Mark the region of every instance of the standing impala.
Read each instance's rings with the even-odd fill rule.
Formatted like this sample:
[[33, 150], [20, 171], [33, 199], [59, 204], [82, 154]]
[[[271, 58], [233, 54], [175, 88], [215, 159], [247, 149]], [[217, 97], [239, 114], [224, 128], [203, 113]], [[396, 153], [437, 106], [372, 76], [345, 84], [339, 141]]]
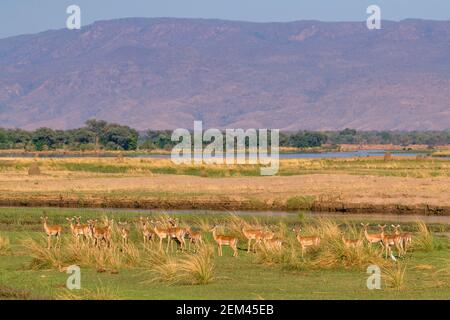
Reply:
[[178, 241], [180, 243], [181, 251], [186, 248], [186, 245], [185, 238], [188, 233], [188, 228], [180, 227], [178, 226], [177, 222], [178, 221], [171, 218], [169, 218], [168, 221], [171, 226], [167, 229], [169, 234], [167, 249], [167, 251], [172, 240]]
[[96, 219], [92, 221], [92, 231], [94, 242], [94, 246], [100, 247], [100, 241], [104, 241], [107, 247], [111, 247], [110, 234], [111, 236], [112, 226], [113, 220], [108, 221], [106, 226], [102, 227], [98, 227], [97, 224], [97, 219]]
[[43, 222], [44, 230], [47, 235], [48, 244], [47, 248], [50, 249], [51, 245], [51, 237], [53, 236], [57, 238], [56, 246], [58, 246], [60, 239], [62, 228], [60, 225], [50, 225], [47, 223], [48, 219], [47, 215], [39, 218], [44, 221]]
[[200, 231], [194, 231], [189, 227], [186, 229], [188, 230], [188, 234], [187, 235], [189, 239], [189, 251], [192, 243], [195, 247], [195, 250], [196, 252], [203, 243], [202, 234]]
[[76, 217], [72, 217], [74, 218], [66, 218], [66, 219], [69, 223], [70, 228], [73, 236], [75, 237], [77, 245], [79, 243], [79, 239], [82, 235], [83, 237], [83, 231], [79, 224], [74, 224]]
[[[261, 229], [257, 229], [257, 228], [250, 229], [245, 226], [242, 228], [242, 232], [244, 235], [246, 239], [247, 237], [248, 243], [247, 248], [247, 252], [250, 252], [250, 250], [254, 251], [255, 247], [261, 240], [263, 236], [263, 233]], [[253, 239], [255, 242], [253, 246], [253, 249], [251, 244]]]
[[[167, 228], [160, 227], [157, 225], [161, 223], [160, 221], [156, 221], [155, 225], [154, 226], [154, 233], [158, 236], [160, 240], [159, 245], [160, 250], [162, 250], [162, 241], [167, 238], [169, 242], [169, 232]], [[167, 249], [168, 251], [168, 246]]]
[[217, 227], [218, 226], [214, 226], [210, 231], [212, 232], [213, 238], [217, 244], [218, 246], [218, 252], [219, 256], [223, 256], [222, 246], [229, 246], [232, 248], [233, 252], [233, 257], [237, 257], [238, 256], [238, 252], [237, 247], [238, 238], [230, 236], [221, 235], [217, 235], [216, 231]]
[[387, 235], [385, 234], [384, 233], [382, 242], [385, 249], [385, 257], [386, 259], [388, 255], [391, 256], [394, 261], [396, 260], [392, 253], [392, 251], [391, 246], [395, 245], [399, 253], [399, 256], [401, 256], [403, 251], [402, 247], [402, 243], [401, 236], [396, 234], [391, 235]]
[[128, 223], [126, 222], [118, 222], [120, 230], [120, 234], [122, 239], [122, 245], [124, 245], [128, 243], [129, 235], [129, 230], [127, 227]]
[[304, 255], [304, 251], [309, 247], [318, 246], [320, 245], [321, 238], [318, 236], [300, 236], [301, 228], [300, 228], [295, 229], [294, 227], [293, 231], [296, 233], [296, 237], [299, 243], [300, 243], [301, 249], [302, 259]]
[[364, 229], [364, 233], [365, 237], [369, 244], [378, 243], [380, 243], [383, 248], [384, 227], [385, 229], [386, 225], [382, 226], [378, 225], [381, 230], [381, 233], [368, 233], [368, 230], [369, 224], [365, 224], [361, 223]]
[[[152, 228], [148, 217], [144, 218], [142, 216], [138, 219], [140, 219], [140, 221], [142, 232], [144, 242], [144, 246], [146, 246], [147, 242], [147, 241], [152, 240], [152, 239], [155, 234], [153, 228]], [[153, 223], [153, 221], [150, 222]]]
[[81, 224], [81, 216], [76, 216], [78, 217], [75, 217], [77, 221], [77, 226], [81, 229], [83, 238], [86, 240], [87, 240], [88, 244], [92, 242], [93, 237], [92, 233], [92, 229], [91, 225], [90, 220], [86, 221], [89, 223], [85, 224]]
[[400, 232], [400, 226], [399, 224], [395, 225], [397, 226], [391, 225], [394, 229], [394, 233], [399, 236], [400, 236], [401, 240], [402, 250], [403, 250], [403, 254], [406, 254], [407, 250], [407, 248], [412, 242], [412, 237], [411, 233], [403, 232], [405, 233]]

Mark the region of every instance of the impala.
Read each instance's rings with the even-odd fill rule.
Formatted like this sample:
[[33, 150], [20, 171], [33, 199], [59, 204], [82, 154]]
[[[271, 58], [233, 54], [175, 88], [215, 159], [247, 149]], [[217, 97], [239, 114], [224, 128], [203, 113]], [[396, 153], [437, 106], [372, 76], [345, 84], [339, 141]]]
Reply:
[[199, 231], [194, 231], [189, 227], [186, 229], [188, 230], [188, 234], [187, 235], [189, 239], [189, 251], [192, 243], [195, 246], [196, 250], [203, 244], [202, 233]]
[[74, 224], [74, 222], [77, 217], [72, 217], [74, 218], [66, 218], [66, 219], [69, 223], [69, 224], [72, 234], [76, 239], [77, 245], [79, 242], [79, 237], [82, 236], [83, 236], [83, 231], [79, 224]]
[[395, 225], [397, 226], [391, 225], [394, 229], [394, 233], [397, 235], [399, 235], [401, 239], [401, 243], [403, 252], [403, 254], [406, 254], [408, 245], [411, 245], [412, 241], [412, 237], [411, 233], [404, 232], [400, 232], [400, 226], [399, 224]]
[[122, 244], [124, 245], [128, 243], [129, 235], [129, 230], [127, 227], [128, 223], [126, 222], [118, 222], [119, 227], [120, 231], [120, 233], [122, 240]]
[[397, 234], [389, 235], [384, 234], [382, 242], [385, 248], [385, 257], [386, 259], [388, 255], [392, 257], [393, 260], [396, 260], [392, 253], [392, 251], [391, 246], [395, 245], [399, 253], [399, 256], [401, 256], [403, 251], [402, 240], [401, 236]]
[[[160, 241], [159, 245], [160, 251], [162, 248], [162, 241], [167, 238], [169, 242], [169, 232], [167, 228], [162, 228], [157, 226], [162, 222], [158, 221], [155, 224], [153, 229], [155, 234], [159, 237]], [[168, 248], [167, 249], [168, 251]]]
[[[256, 246], [256, 245], [260, 243], [262, 238], [263, 238], [263, 231], [260, 229], [255, 228], [251, 229], [250, 229], [245, 226], [242, 228], [242, 232], [247, 239], [248, 239], [247, 252], [250, 252], [250, 250], [254, 251]], [[252, 244], [251, 246], [252, 240], [255, 240], [255, 242], [252, 250]]]
[[56, 245], [57, 247], [60, 241], [60, 236], [62, 231], [62, 227], [59, 225], [50, 225], [47, 223], [48, 219], [47, 215], [42, 217], [40, 217], [43, 222], [44, 230], [47, 235], [48, 245], [48, 249], [50, 249], [51, 245], [51, 238], [52, 236], [56, 237], [57, 241]]
[[[153, 229], [150, 225], [149, 218], [147, 217], [144, 219], [142, 216], [138, 219], [140, 219], [141, 228], [144, 241], [144, 246], [146, 246], [148, 240], [151, 240], [155, 234], [154, 230]], [[153, 223], [153, 221], [150, 222]]]
[[172, 240], [178, 241], [180, 243], [181, 251], [186, 248], [186, 245], [185, 238], [188, 233], [188, 228], [180, 227], [178, 225], [178, 221], [171, 218], [169, 218], [168, 221], [171, 226], [167, 229], [169, 234], [168, 242], [167, 247], [167, 251]]
[[237, 257], [238, 256], [238, 252], [237, 248], [238, 238], [230, 236], [221, 235], [217, 235], [216, 228], [217, 230], [217, 226], [214, 226], [210, 231], [212, 232], [213, 238], [217, 244], [218, 246], [218, 252], [219, 256], [223, 256], [222, 246], [229, 246], [232, 248], [233, 252], [233, 257]]
[[300, 236], [301, 228], [295, 229], [294, 227], [293, 231], [296, 233], [296, 237], [299, 243], [300, 243], [301, 249], [302, 259], [304, 255], [304, 251], [309, 247], [318, 246], [320, 245], [321, 238], [318, 236]]
[[381, 231], [381, 233], [368, 233], [368, 230], [369, 224], [365, 224], [361, 223], [364, 229], [364, 233], [365, 237], [369, 244], [376, 243], [380, 243], [383, 248], [384, 227], [385, 229], [386, 225], [382, 226], [378, 225], [380, 227]]
[[104, 241], [108, 248], [109, 246], [110, 248], [111, 244], [110, 237], [112, 229], [113, 220], [107, 221], [107, 222], [106, 226], [102, 227], [98, 227], [97, 224], [97, 219], [96, 219], [92, 221], [92, 231], [94, 242], [94, 246], [96, 246], [100, 247], [100, 241]]
[[93, 237], [92, 232], [92, 228], [90, 223], [88, 222], [92, 220], [90, 220], [86, 221], [89, 223], [85, 224], [81, 224], [81, 216], [76, 216], [78, 217], [75, 217], [77, 221], [77, 227], [78, 225], [80, 229], [81, 228], [83, 238], [87, 240], [89, 242], [87, 243], [92, 242]]

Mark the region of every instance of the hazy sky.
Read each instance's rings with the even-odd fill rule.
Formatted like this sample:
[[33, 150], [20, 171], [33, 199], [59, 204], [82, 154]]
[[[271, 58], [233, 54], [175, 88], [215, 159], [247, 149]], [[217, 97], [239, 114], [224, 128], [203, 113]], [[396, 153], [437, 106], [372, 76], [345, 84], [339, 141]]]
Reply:
[[444, 0], [68, 0], [0, 0], [0, 38], [16, 35], [37, 32], [65, 27], [66, 16], [66, 9], [68, 5], [75, 4], [81, 6], [82, 20], [82, 25], [86, 25], [98, 20], [102, 20], [127, 17], [188, 17], [254, 21], [289, 21], [307, 19], [330, 21], [364, 21], [367, 16], [366, 11], [367, 5], [378, 4], [382, 10], [382, 19], [395, 20], [401, 20], [407, 18], [418, 18], [440, 20], [450, 20], [450, 0]]

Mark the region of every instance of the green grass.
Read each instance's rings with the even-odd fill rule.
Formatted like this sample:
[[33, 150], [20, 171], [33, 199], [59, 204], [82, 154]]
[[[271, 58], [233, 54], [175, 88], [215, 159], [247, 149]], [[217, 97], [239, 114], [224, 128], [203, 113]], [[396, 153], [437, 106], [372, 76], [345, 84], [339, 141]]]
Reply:
[[[240, 234], [239, 258], [231, 258], [231, 249], [225, 248], [223, 257], [217, 257], [217, 249], [213, 256], [175, 253], [168, 255], [178, 263], [190, 262], [183, 273], [190, 276], [188, 281], [164, 281], [164, 274], [160, 275], [149, 266], [155, 264], [147, 260], [152, 257], [142, 249], [142, 240], [132, 224], [131, 242], [137, 247], [141, 255], [136, 261], [127, 263], [131, 257], [121, 257], [121, 263], [110, 269], [108, 262], [103, 273], [88, 263], [81, 268], [82, 290], [69, 292], [64, 286], [68, 275], [51, 264], [30, 268], [33, 259], [22, 246], [24, 239], [32, 239], [43, 245], [42, 227], [39, 220], [43, 209], [27, 208], [0, 208], [0, 235], [10, 240], [11, 251], [0, 258], [0, 299], [38, 299], [42, 298], [63, 299], [448, 299], [450, 292], [450, 251], [447, 237], [441, 234], [450, 230], [448, 225], [435, 224], [427, 226], [439, 248], [435, 247], [410, 252], [398, 265], [386, 261], [387, 272], [383, 274], [382, 289], [373, 291], [366, 288], [367, 275], [364, 266], [348, 268], [344, 266], [323, 267], [316, 262], [328, 264], [330, 255], [334, 260], [342, 248], [330, 238], [337, 231], [334, 222], [303, 217], [301, 222], [298, 214], [282, 217], [257, 217], [247, 216], [243, 218], [247, 223], [263, 226], [272, 226], [278, 234], [285, 234], [296, 251], [298, 246], [290, 229], [295, 225], [303, 224], [305, 233], [319, 232], [330, 239], [323, 242], [333, 247], [308, 252], [304, 262], [298, 255], [285, 260], [290, 263], [294, 261], [296, 265], [287, 268], [283, 261], [275, 261], [271, 264], [262, 263], [257, 255], [245, 253], [246, 243]], [[47, 209], [50, 223], [64, 223], [65, 233], [63, 241], [70, 241], [65, 216], [81, 215], [84, 219], [106, 215], [118, 220], [136, 221], [141, 212], [79, 209]], [[240, 218], [231, 219], [228, 213], [198, 214], [176, 214], [182, 223], [206, 229], [215, 223], [220, 223], [223, 232], [234, 235], [237, 231]], [[350, 225], [343, 219], [336, 219], [341, 231], [352, 237], [359, 222]], [[401, 225], [404, 231], [420, 232], [420, 228], [414, 223]], [[204, 232], [206, 242], [212, 244], [211, 234]], [[210, 259], [213, 265], [203, 262]], [[348, 258], [344, 257], [342, 261], [348, 263]], [[315, 265], [306, 263], [314, 260]], [[204, 264], [211, 266], [203, 269]], [[126, 253], [117, 252], [118, 256]]]

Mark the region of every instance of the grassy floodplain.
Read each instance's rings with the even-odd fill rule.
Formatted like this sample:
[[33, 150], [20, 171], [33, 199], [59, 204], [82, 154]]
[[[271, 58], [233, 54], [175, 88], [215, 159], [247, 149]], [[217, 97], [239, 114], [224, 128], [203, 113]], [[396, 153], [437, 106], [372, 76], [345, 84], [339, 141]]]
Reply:
[[[168, 159], [130, 158], [119, 157], [115, 158], [5, 158], [0, 161], [0, 204], [4, 206], [40, 206], [85, 207], [210, 209], [245, 210], [297, 210], [301, 209], [319, 211], [406, 213], [440, 215], [450, 215], [450, 161], [431, 158], [396, 158], [386, 161], [382, 158], [322, 159], [281, 159], [279, 175], [271, 177], [261, 177], [259, 167], [246, 165], [224, 166], [216, 165], [200, 166], [188, 165], [176, 166]], [[41, 175], [29, 175], [28, 170], [33, 163], [40, 167]]]
[[[413, 233], [413, 244], [406, 256], [395, 262], [384, 258], [378, 246], [374, 245], [371, 250], [366, 244], [362, 249], [349, 249], [342, 246], [341, 237], [354, 238], [362, 237], [359, 220], [306, 218], [301, 214], [279, 217], [239, 217], [227, 214], [179, 214], [180, 225], [189, 226], [203, 233], [206, 246], [197, 253], [174, 251], [167, 254], [158, 250], [157, 241], [144, 248], [138, 225], [138, 216], [144, 213], [133, 212], [84, 209], [46, 209], [50, 223], [63, 225], [62, 243], [60, 248], [47, 249], [40, 219], [43, 209], [21, 208], [1, 208], [0, 213], [0, 299], [278, 299], [448, 299], [450, 292], [450, 253], [448, 240], [449, 224], [402, 223], [402, 230]], [[83, 221], [89, 218], [112, 218], [116, 221], [128, 221], [130, 225], [130, 243], [123, 247], [116, 226], [111, 248], [91, 248], [82, 244], [76, 245], [65, 218], [75, 215], [82, 216]], [[278, 238], [283, 240], [282, 251], [275, 252], [259, 247], [256, 253], [247, 253], [246, 241], [239, 229], [243, 224], [272, 229]], [[239, 256], [233, 259], [230, 248], [226, 248], [222, 257], [218, 258], [209, 229], [215, 224], [219, 224], [222, 232], [239, 238]], [[321, 245], [306, 252], [305, 257], [301, 258], [299, 246], [291, 229], [295, 226], [302, 226], [305, 235], [317, 234], [322, 237]], [[67, 276], [64, 269], [71, 264], [80, 265], [82, 272], [82, 290], [70, 291], [64, 288]], [[382, 290], [368, 290], [366, 286], [368, 264], [378, 264], [382, 271]], [[371, 221], [371, 232], [377, 232], [376, 224], [382, 221]], [[162, 212], [151, 214], [152, 219], [160, 219], [164, 216]]]

